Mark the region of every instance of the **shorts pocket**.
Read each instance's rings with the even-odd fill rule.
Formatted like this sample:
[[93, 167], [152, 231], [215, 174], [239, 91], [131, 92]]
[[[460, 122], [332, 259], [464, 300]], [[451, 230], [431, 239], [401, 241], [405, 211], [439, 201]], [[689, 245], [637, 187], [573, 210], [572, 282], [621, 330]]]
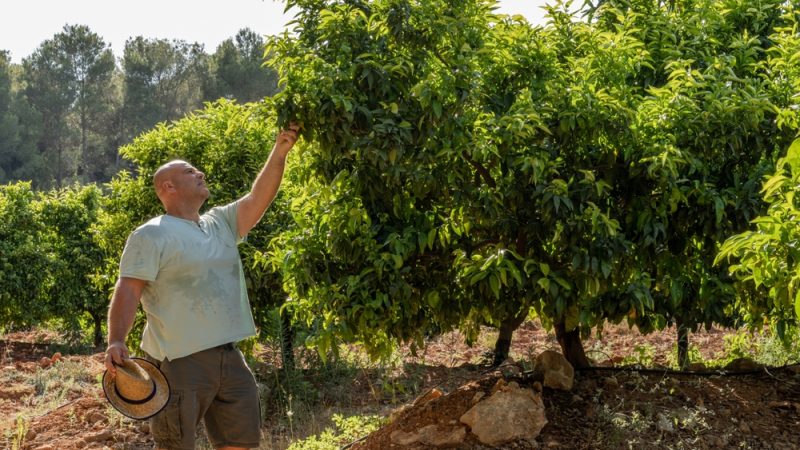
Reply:
[[172, 392], [169, 400], [165, 408], [151, 419], [151, 432], [158, 445], [175, 446], [179, 445], [182, 438], [181, 423], [181, 392]]

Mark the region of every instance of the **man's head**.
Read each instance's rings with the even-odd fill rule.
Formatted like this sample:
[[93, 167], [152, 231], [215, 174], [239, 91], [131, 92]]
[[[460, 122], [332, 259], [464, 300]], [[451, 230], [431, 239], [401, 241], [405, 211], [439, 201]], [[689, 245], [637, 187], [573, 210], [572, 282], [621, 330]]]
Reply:
[[186, 161], [180, 160], [174, 160], [168, 162], [157, 169], [153, 177], [153, 181], [156, 195], [168, 211], [171, 207], [178, 206], [182, 208], [189, 205], [196, 206], [198, 210], [209, 196], [209, 191], [205, 183], [205, 175]]

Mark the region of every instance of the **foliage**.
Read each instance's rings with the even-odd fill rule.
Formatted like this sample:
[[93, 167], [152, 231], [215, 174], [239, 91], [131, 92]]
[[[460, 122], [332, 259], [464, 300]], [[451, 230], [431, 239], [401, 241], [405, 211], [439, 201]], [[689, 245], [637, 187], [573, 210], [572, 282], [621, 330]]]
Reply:
[[771, 321], [777, 334], [783, 338], [787, 325], [796, 325], [800, 316], [800, 295], [798, 289], [800, 274], [797, 268], [799, 254], [797, 249], [798, 233], [797, 205], [795, 201], [796, 186], [800, 183], [800, 140], [796, 140], [789, 148], [786, 156], [777, 163], [776, 171], [763, 185], [764, 200], [770, 205], [766, 214], [753, 219], [754, 229], [730, 237], [721, 248], [718, 259], [734, 258], [736, 262], [730, 265], [730, 271], [757, 291], [745, 306], [748, 320], [752, 324], [759, 324], [766, 320]]
[[200, 44], [190, 44], [182, 40], [150, 39], [139, 36], [126, 40], [122, 61], [122, 69], [124, 73], [124, 106], [129, 118], [126, 124], [126, 137], [130, 139], [140, 132], [151, 129], [159, 122], [177, 120], [200, 106], [201, 87], [208, 59]]
[[20, 329], [40, 322], [47, 317], [45, 294], [48, 288], [48, 268], [51, 263], [51, 257], [42, 241], [46, 231], [36, 212], [35, 206], [36, 196], [29, 183], [20, 182], [8, 185], [0, 185], [0, 323], [4, 329]]
[[[66, 25], [63, 30], [41, 44], [34, 54], [23, 61], [26, 97], [29, 103], [42, 117], [42, 132], [38, 146], [43, 150], [57, 187], [61, 187], [64, 180], [81, 179], [86, 171], [103, 173], [105, 169], [103, 162], [113, 161], [114, 148], [103, 147], [109, 142], [103, 142], [102, 134], [108, 126], [112, 77], [115, 67], [113, 54], [102, 39], [85, 26]], [[72, 126], [73, 120], [78, 126]]]
[[345, 417], [336, 413], [333, 418], [336, 429], [327, 429], [317, 436], [314, 436], [293, 442], [288, 448], [290, 450], [337, 450], [343, 445], [347, 444], [378, 429], [384, 424], [385, 420], [379, 416], [355, 416]]
[[177, 119], [202, 106], [203, 102], [223, 97], [243, 102], [258, 101], [276, 90], [275, 72], [261, 66], [263, 55], [263, 38], [245, 28], [223, 43], [213, 55], [206, 54], [200, 44], [181, 41], [134, 37], [128, 40], [119, 66], [101, 37], [85, 26], [68, 25], [45, 42], [19, 64], [12, 64], [7, 52], [0, 50], [0, 183], [28, 179], [37, 190], [59, 187], [76, 182], [106, 182], [121, 169], [130, 167], [117, 153], [118, 148], [158, 123]]
[[[768, 204], [767, 212], [753, 219], [751, 229], [727, 239], [720, 250], [717, 260], [721, 264], [733, 259], [730, 272], [744, 282], [744, 287], [756, 290], [741, 306], [750, 325], [759, 326], [768, 320], [771, 324], [771, 330], [783, 337], [788, 325], [796, 324], [800, 315], [800, 296], [797, 289], [798, 277], [796, 266], [798, 256], [795, 249], [797, 238], [797, 222], [794, 192], [800, 177], [800, 139], [788, 146], [787, 154], [776, 163], [774, 173], [765, 181], [761, 192], [764, 202]], [[796, 131], [798, 126], [800, 98], [797, 94], [797, 89], [800, 85], [800, 74], [795, 63], [800, 45], [797, 30], [800, 19], [800, 12], [790, 8], [784, 13], [785, 25], [772, 37], [775, 44], [770, 50], [768, 73], [775, 79], [774, 90], [785, 102], [778, 111], [777, 124]]]
[[713, 266], [718, 241], [743, 228], [763, 207], [756, 195], [758, 181], [791, 133], [789, 113], [775, 114], [789, 105], [777, 73], [764, 76], [771, 52], [790, 5], [775, 0], [750, 9], [747, 2], [704, 0], [671, 6], [656, 1], [602, 2], [587, 22], [574, 21], [565, 3], [548, 7], [549, 26], [535, 29], [519, 19], [493, 15], [488, 1], [418, 2], [400, 0], [335, 2], [288, 1], [299, 9], [294, 36], [274, 37], [268, 45], [285, 90], [272, 99], [280, 124], [292, 118], [302, 122], [315, 145], [307, 150], [299, 176], [312, 188], [293, 204], [298, 231], [280, 236], [283, 250], [272, 252], [272, 264], [283, 271], [293, 310], [318, 332], [315, 342], [324, 355], [336, 338], [364, 342], [376, 357], [398, 342], [418, 341], [424, 333], [460, 327], [470, 339], [482, 323], [509, 328], [532, 307], [561, 334], [625, 320], [646, 332], [677, 322], [685, 329], [735, 322], [737, 296], [725, 268]]
[[277, 91], [277, 76], [274, 70], [264, 67], [263, 63], [264, 49], [264, 40], [260, 35], [249, 29], [241, 29], [233, 39], [228, 39], [222, 42], [210, 58], [209, 69], [211, 73], [208, 80], [209, 86], [205, 87], [204, 98], [209, 99], [224, 98], [237, 100], [242, 103], [249, 102], [255, 102], [272, 95]]
[[105, 322], [108, 298], [102, 284], [96, 281], [106, 255], [97, 238], [94, 229], [98, 223], [102, 199], [101, 189], [94, 185], [71, 187], [49, 193], [41, 198], [37, 205], [39, 220], [44, 226], [46, 231], [42, 239], [52, 259], [47, 270], [52, 280], [46, 293], [47, 313], [52, 317], [61, 319], [63, 327], [71, 341], [81, 340], [86, 315], [93, 330], [93, 345], [100, 346], [103, 342], [102, 326]]

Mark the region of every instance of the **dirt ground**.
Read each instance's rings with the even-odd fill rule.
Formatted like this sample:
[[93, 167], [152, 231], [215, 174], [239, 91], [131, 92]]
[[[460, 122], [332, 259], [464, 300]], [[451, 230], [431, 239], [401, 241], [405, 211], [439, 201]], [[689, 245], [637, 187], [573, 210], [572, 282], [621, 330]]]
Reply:
[[[736, 374], [729, 371], [707, 371], [696, 374], [673, 373], [664, 369], [675, 343], [674, 330], [643, 336], [621, 327], [608, 327], [600, 340], [595, 337], [584, 342], [591, 358], [610, 366], [577, 372], [575, 387], [569, 392], [544, 389], [543, 396], [548, 423], [534, 441], [511, 442], [504, 449], [800, 449], [800, 368], [793, 366]], [[0, 341], [0, 449], [15, 448], [36, 450], [111, 449], [143, 450], [153, 448], [147, 423], [128, 420], [109, 407], [98, 383], [103, 371], [102, 354], [57, 354], [49, 340], [58, 338], [37, 333], [6, 334]], [[405, 408], [394, 421], [348, 448], [374, 450], [393, 448], [389, 436], [394, 429], [408, 431], [430, 424], [457, 421], [477, 391], [488, 392], [500, 377], [530, 386], [533, 382], [527, 377], [530, 359], [545, 349], [558, 349], [553, 336], [534, 322], [527, 322], [515, 333], [510, 360], [496, 370], [482, 364], [493, 338], [489, 331], [474, 347], [467, 347], [457, 332], [432, 338], [416, 357], [406, 352], [394, 375], [400, 390], [393, 390], [391, 396], [375, 392], [375, 386], [387, 380], [363, 369], [351, 379], [345, 396], [328, 395], [323, 391], [315, 408], [326, 411], [369, 412], [389, 415], [434, 387], [446, 394], [423, 408]], [[691, 341], [705, 360], [720, 358], [726, 333], [713, 331], [691, 334]], [[288, 445], [286, 420], [279, 420], [277, 411], [265, 421], [263, 449], [285, 449]], [[274, 366], [275, 355], [261, 354], [256, 372], [265, 377]], [[471, 437], [459, 448], [486, 449]], [[647, 363], [649, 367], [642, 370], [629, 364], [634, 360]]]

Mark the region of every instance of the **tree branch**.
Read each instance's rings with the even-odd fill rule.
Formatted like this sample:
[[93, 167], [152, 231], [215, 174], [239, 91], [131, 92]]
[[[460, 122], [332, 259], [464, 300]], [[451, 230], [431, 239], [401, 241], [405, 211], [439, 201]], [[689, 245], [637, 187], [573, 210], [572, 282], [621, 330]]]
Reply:
[[484, 180], [490, 187], [495, 188], [496, 186], [496, 182], [492, 177], [488, 169], [477, 162], [471, 158], [469, 154], [465, 150], [462, 151], [462, 155], [475, 169]]

